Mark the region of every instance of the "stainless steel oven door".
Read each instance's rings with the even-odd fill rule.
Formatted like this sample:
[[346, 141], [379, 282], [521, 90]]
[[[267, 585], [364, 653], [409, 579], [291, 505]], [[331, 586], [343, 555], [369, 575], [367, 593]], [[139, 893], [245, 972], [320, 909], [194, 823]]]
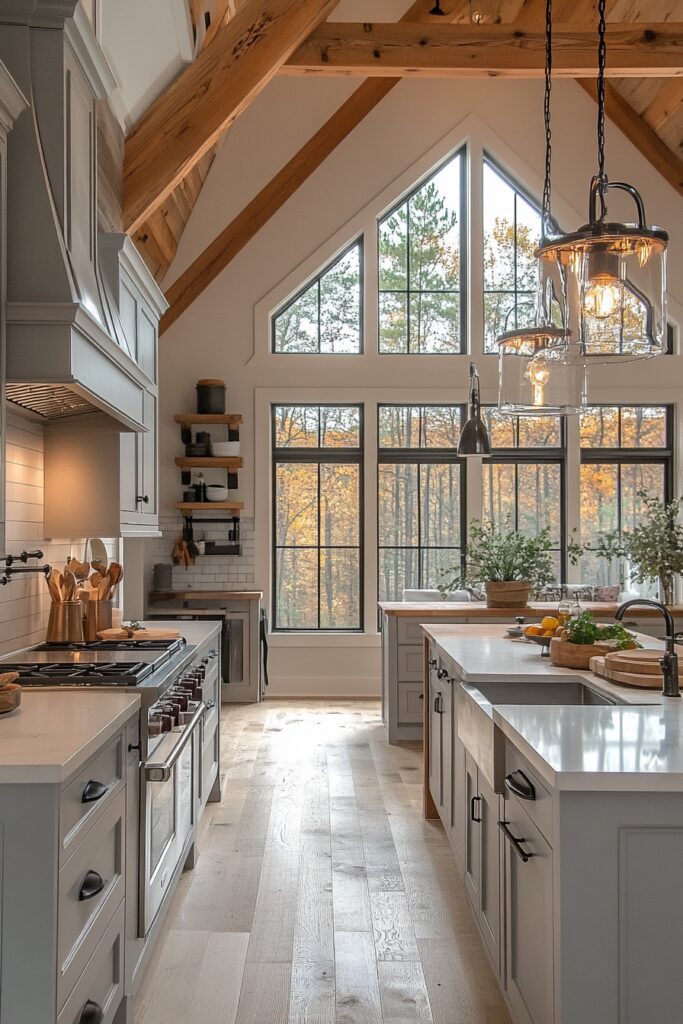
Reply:
[[153, 757], [142, 766], [141, 777], [140, 886], [140, 911], [139, 932], [141, 938], [146, 936], [170, 887], [172, 881], [185, 858], [192, 836], [196, 819], [196, 797], [200, 783], [200, 760], [202, 723], [206, 709], [202, 702], [181, 732], [169, 734], [165, 742], [156, 748]]

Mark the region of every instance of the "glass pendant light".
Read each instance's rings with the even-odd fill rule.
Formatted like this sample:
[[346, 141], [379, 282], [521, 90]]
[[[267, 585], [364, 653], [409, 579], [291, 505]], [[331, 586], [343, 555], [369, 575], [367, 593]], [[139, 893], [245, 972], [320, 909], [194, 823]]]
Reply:
[[[598, 172], [591, 180], [589, 198], [589, 221], [575, 232], [564, 235], [545, 233], [536, 254], [542, 262], [554, 267], [561, 277], [570, 329], [576, 333], [583, 355], [595, 362], [631, 361], [660, 354], [666, 350], [667, 232], [658, 227], [648, 226], [642, 197], [632, 185], [621, 181], [609, 181], [605, 172], [605, 77], [606, 55], [605, 26], [605, 0], [598, 0], [598, 33], [599, 41], [597, 91], [598, 109], [597, 137], [598, 147]], [[607, 220], [607, 195], [610, 190], [622, 191], [632, 198], [636, 212], [636, 223], [626, 224]]]
[[470, 363], [469, 375], [470, 379], [469, 406], [469, 414], [460, 436], [457, 452], [458, 456], [464, 458], [476, 456], [481, 457], [488, 457], [491, 453], [490, 437], [486, 426], [481, 417], [480, 389], [479, 376], [474, 364]]
[[[539, 263], [536, 305], [536, 320], [535, 325], [506, 332], [498, 337], [499, 355], [499, 409], [504, 413], [531, 415], [566, 415], [579, 412], [586, 404], [586, 368], [580, 349], [563, 323], [563, 312], [556, 293], [564, 294], [563, 281], [556, 269], [547, 264]], [[551, 206], [551, 160], [552, 0], [546, 0], [546, 51], [544, 117], [546, 143], [544, 184], [542, 210], [542, 234], [545, 239], [552, 223]]]

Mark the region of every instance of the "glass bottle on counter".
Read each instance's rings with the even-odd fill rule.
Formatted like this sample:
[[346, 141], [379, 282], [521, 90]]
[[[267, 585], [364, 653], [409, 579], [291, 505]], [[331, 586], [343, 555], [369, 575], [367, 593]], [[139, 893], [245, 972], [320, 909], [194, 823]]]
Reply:
[[572, 616], [572, 603], [566, 595], [565, 593], [559, 603], [557, 617], [561, 626], [564, 626], [569, 621]]

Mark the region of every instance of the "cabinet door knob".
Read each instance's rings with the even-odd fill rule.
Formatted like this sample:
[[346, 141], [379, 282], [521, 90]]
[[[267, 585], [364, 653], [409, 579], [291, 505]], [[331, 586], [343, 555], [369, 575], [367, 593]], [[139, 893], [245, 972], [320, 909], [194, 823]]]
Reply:
[[90, 780], [86, 785], [82, 794], [82, 803], [86, 803], [95, 802], [103, 798], [107, 794], [108, 787], [101, 783], [93, 780]]
[[140, 503], [148, 504], [149, 502], [149, 495], [140, 495], [136, 496], [136, 504], [142, 504]]
[[[532, 801], [536, 800], [536, 792], [533, 784], [522, 770], [518, 769], [505, 777], [504, 782], [506, 788], [523, 800]], [[518, 776], [522, 781], [518, 781], [514, 776]]]
[[104, 1012], [100, 1006], [92, 1000], [88, 999], [85, 1004], [79, 1018], [79, 1024], [101, 1024], [104, 1018]]
[[92, 870], [88, 870], [82, 882], [78, 897], [79, 901], [86, 901], [92, 899], [104, 889], [105, 882], [101, 875], [96, 871]]

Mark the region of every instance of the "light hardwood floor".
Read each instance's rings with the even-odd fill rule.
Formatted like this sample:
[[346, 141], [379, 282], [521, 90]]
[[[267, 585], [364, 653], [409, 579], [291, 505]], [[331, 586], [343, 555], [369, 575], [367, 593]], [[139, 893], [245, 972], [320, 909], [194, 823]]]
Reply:
[[200, 857], [195, 869], [183, 876], [136, 1004], [136, 1024], [507, 1024], [509, 1019], [481, 944], [445, 834], [438, 823], [425, 822], [421, 815], [421, 751], [387, 745], [377, 702], [269, 701], [259, 706], [234, 706], [224, 710], [222, 723], [224, 795], [222, 804], [209, 805], [201, 825]]

